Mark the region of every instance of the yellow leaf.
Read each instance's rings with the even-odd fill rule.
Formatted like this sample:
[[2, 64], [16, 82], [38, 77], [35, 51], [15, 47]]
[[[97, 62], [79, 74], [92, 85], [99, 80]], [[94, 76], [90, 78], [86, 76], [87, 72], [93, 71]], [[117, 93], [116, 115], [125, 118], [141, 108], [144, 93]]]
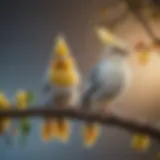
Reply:
[[54, 120], [53, 118], [51, 124], [52, 122], [52, 138], [54, 138], [58, 136], [58, 123], [57, 119], [54, 118]]
[[41, 137], [44, 142], [49, 142], [51, 140], [52, 136], [52, 126], [50, 122], [49, 121], [45, 121], [41, 126]]

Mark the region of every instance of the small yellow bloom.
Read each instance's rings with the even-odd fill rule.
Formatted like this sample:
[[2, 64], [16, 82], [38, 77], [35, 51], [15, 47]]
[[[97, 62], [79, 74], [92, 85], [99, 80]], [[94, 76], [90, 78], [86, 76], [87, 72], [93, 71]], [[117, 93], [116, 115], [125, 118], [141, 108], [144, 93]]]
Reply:
[[142, 64], [146, 64], [149, 60], [150, 56], [149, 52], [142, 52], [144, 53], [140, 53], [139, 58], [140, 63]]
[[70, 128], [71, 130], [70, 123], [69, 124], [68, 120], [61, 119], [59, 120], [58, 121], [58, 137], [61, 141], [65, 143], [66, 142], [68, 141], [70, 133]]
[[134, 135], [132, 141], [131, 145], [133, 149], [141, 151], [144, 151], [149, 148], [151, 141], [149, 137], [145, 135]]
[[54, 118], [54, 120], [53, 118], [51, 124], [52, 122], [52, 138], [54, 138], [58, 136], [58, 120]]
[[19, 109], [26, 109], [28, 105], [29, 101], [28, 103], [28, 93], [25, 91], [22, 90], [20, 91], [16, 94], [16, 102]]
[[[0, 93], [0, 110], [6, 110], [10, 109], [10, 103], [6, 96], [2, 93]], [[11, 119], [9, 118], [1, 118], [0, 121], [0, 134], [4, 133], [9, 127], [11, 123]]]
[[41, 137], [44, 142], [49, 142], [52, 138], [52, 126], [51, 122], [47, 120], [47, 121], [44, 122], [41, 126]]
[[88, 123], [84, 126], [83, 130], [83, 134], [84, 142], [87, 147], [91, 147], [97, 140], [98, 136], [99, 138], [100, 133], [100, 129], [99, 125], [95, 124], [92, 124]]

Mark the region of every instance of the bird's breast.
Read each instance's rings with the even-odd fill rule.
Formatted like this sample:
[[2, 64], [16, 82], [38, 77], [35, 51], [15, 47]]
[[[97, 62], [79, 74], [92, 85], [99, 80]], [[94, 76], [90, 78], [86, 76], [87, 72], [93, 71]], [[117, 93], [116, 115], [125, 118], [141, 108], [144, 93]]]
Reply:
[[79, 77], [76, 71], [67, 71], [57, 70], [59, 71], [54, 71], [52, 72], [51, 83], [54, 85], [64, 87], [68, 87], [73, 86], [79, 83]]

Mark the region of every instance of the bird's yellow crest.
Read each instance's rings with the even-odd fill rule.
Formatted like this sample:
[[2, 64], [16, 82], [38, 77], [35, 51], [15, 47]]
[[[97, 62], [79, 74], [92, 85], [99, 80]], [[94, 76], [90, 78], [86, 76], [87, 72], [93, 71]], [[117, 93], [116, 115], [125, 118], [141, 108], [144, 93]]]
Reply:
[[121, 39], [117, 37], [107, 29], [103, 27], [97, 27], [99, 28], [95, 28], [95, 32], [97, 36], [104, 45], [113, 45], [124, 49], [128, 49], [128, 47]]
[[65, 37], [59, 36], [58, 36], [56, 40], [55, 49], [55, 54], [59, 56], [64, 56], [69, 55], [70, 51], [68, 46], [64, 38]]
[[96, 28], [95, 30], [98, 37], [104, 44], [116, 44], [116, 39], [113, 34], [103, 27], [99, 28]]

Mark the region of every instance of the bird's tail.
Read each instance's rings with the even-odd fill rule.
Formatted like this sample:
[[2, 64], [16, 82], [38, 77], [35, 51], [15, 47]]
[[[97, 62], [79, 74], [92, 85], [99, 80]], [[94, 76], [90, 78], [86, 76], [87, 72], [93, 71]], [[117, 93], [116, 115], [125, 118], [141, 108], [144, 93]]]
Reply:
[[51, 131], [53, 130], [52, 123], [51, 119], [47, 119], [42, 123], [41, 128], [41, 137], [44, 142], [47, 142], [51, 141], [53, 132]]
[[84, 144], [88, 147], [90, 147], [94, 145], [98, 138], [100, 134], [100, 130], [101, 130], [99, 125], [98, 124], [94, 124], [92, 123], [86, 122], [84, 126], [83, 127], [83, 132]]
[[147, 135], [137, 134], [135, 135], [133, 135], [132, 142], [131, 141], [131, 146], [134, 150], [143, 151], [147, 150], [150, 146], [150, 142], [151, 144], [150, 140], [151, 141], [149, 137]]
[[60, 141], [64, 142], [64, 143], [68, 141], [70, 135], [70, 131], [71, 129], [70, 124], [68, 120], [61, 118], [63, 119], [57, 119], [55, 124], [53, 125], [57, 126], [57, 136], [60, 140]]

